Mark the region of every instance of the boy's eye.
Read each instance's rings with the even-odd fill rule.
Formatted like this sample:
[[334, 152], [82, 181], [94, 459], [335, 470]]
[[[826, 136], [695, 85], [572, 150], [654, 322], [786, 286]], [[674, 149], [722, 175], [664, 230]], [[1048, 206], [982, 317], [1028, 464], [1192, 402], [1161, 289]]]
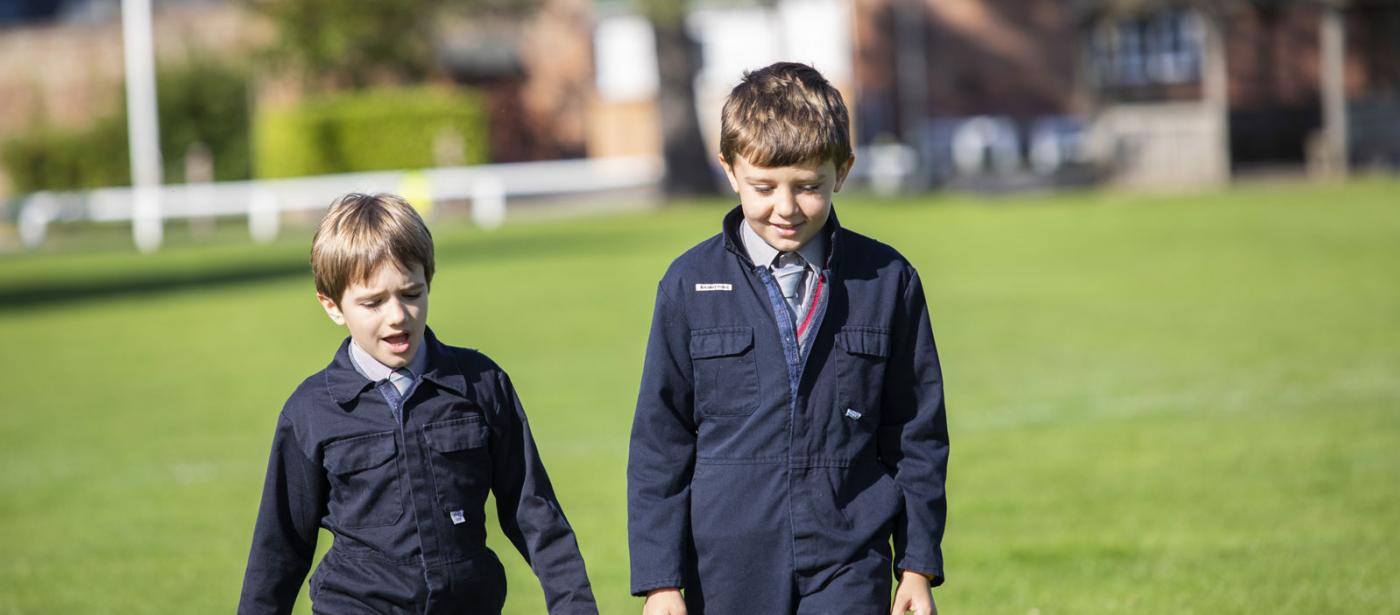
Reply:
[[422, 292], [415, 292], [407, 293], [403, 293], [402, 296], [409, 299], [415, 299], [421, 296]]
[[813, 192], [818, 191], [820, 187], [819, 185], [812, 184], [810, 185], [805, 185], [801, 187], [801, 190], [808, 192]]
[[754, 186], [753, 188], [755, 192], [762, 194], [766, 194], [772, 192], [773, 188], [768, 186]]
[[381, 302], [377, 300], [372, 300], [370, 301], [366, 301], [361, 303], [362, 307], [371, 308], [377, 307]]

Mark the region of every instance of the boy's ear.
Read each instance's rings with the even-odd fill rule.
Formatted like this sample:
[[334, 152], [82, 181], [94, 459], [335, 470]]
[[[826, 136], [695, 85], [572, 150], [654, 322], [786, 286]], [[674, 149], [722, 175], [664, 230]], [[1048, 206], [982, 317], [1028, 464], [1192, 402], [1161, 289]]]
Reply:
[[322, 305], [328, 316], [335, 324], [345, 326], [345, 319], [336, 301], [318, 291], [316, 295], [318, 302]]
[[722, 153], [716, 155], [719, 162], [734, 192], [739, 193], [739, 187], [738, 180], [731, 165], [726, 161]]
[[836, 172], [836, 181], [832, 192], [839, 192], [841, 189], [853, 165], [855, 158], [853, 154], [844, 164], [838, 165]]

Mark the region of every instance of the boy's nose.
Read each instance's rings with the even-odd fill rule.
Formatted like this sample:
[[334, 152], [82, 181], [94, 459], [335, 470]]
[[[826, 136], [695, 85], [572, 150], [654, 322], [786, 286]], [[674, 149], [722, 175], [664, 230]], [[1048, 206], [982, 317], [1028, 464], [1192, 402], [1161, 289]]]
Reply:
[[403, 322], [406, 318], [406, 310], [402, 302], [395, 299], [391, 299], [386, 304], [387, 311], [386, 316], [389, 323], [394, 324]]
[[791, 190], [778, 195], [774, 208], [780, 217], [789, 218], [798, 211], [796, 196]]

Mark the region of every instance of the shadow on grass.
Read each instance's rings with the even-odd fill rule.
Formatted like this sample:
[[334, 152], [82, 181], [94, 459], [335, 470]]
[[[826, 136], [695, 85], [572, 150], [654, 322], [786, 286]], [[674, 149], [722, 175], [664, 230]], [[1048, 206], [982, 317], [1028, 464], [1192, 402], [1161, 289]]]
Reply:
[[289, 261], [285, 262], [251, 264], [244, 266], [222, 266], [217, 269], [185, 270], [146, 273], [134, 272], [127, 276], [100, 278], [83, 277], [59, 280], [0, 285], [0, 313], [101, 300], [207, 288], [239, 286], [298, 275], [309, 275], [309, 265], [304, 262]]
[[[183, 255], [170, 258], [183, 260], [134, 261], [132, 269], [115, 276], [68, 271], [60, 278], [9, 283], [0, 280], [0, 313], [110, 299], [226, 288], [300, 277], [311, 283], [310, 265], [303, 254], [288, 252], [286, 259], [270, 259], [264, 254], [254, 253], [204, 264]], [[475, 235], [441, 241], [436, 250], [438, 269], [449, 263], [475, 263], [554, 259], [615, 253], [638, 245], [644, 238], [633, 232], [591, 229], [586, 233], [570, 232], [566, 229], [531, 232], [527, 238], [517, 235]]]

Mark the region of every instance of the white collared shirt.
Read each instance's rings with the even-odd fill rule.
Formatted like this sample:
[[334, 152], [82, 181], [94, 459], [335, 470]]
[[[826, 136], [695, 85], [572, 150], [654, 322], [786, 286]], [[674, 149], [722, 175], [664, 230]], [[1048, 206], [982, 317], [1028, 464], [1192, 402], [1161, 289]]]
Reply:
[[[394, 370], [380, 362], [367, 352], [360, 348], [352, 338], [350, 345], [349, 352], [352, 364], [357, 372], [369, 380], [376, 383], [389, 378], [390, 375]], [[423, 339], [413, 359], [405, 367], [410, 373], [412, 378], [416, 378], [425, 372], [427, 363], [426, 350], [426, 339]]]

